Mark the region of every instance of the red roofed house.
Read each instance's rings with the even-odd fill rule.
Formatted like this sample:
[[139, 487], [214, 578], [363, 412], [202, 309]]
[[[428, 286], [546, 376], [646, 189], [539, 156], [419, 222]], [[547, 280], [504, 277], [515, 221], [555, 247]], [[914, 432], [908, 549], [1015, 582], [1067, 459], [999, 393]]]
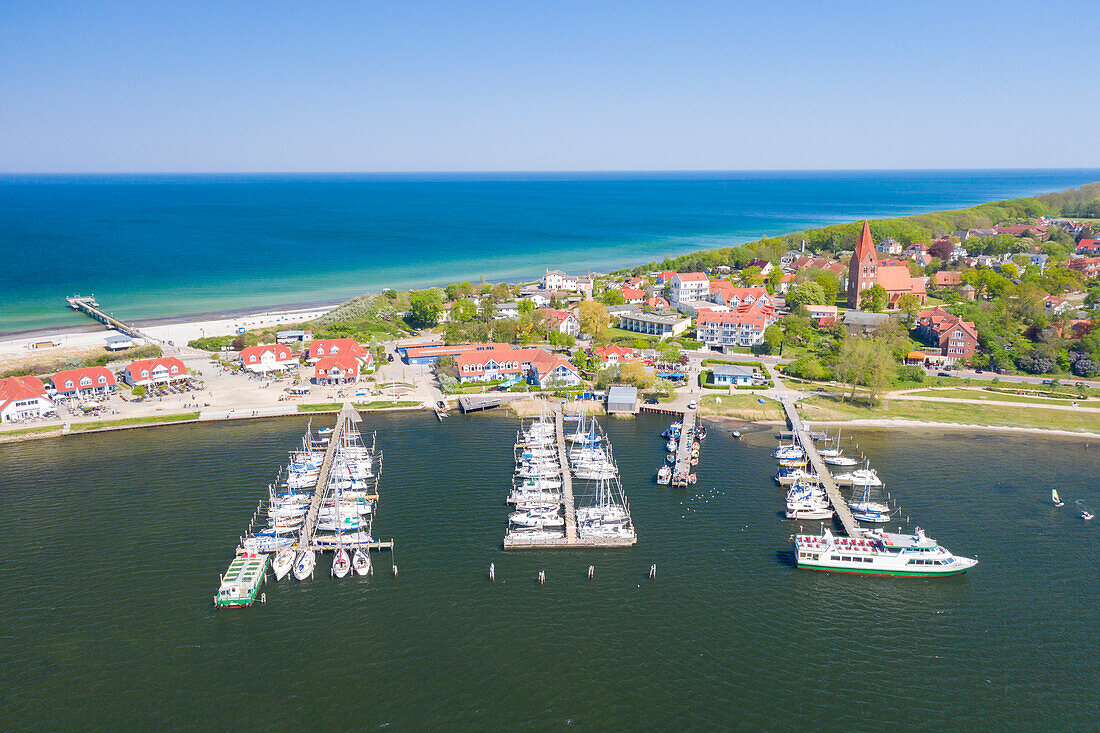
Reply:
[[942, 270], [934, 274], [934, 284], [936, 288], [940, 288], [953, 289], [961, 287], [963, 283], [960, 271], [954, 271]]
[[36, 376], [19, 376], [0, 379], [0, 422], [12, 422], [41, 417], [55, 413], [54, 405], [47, 395], [44, 385]]
[[632, 277], [626, 280], [626, 284], [634, 288], [644, 288], [647, 284], [648, 281], [644, 278], [638, 277]]
[[1087, 257], [1083, 258], [1071, 259], [1068, 263], [1069, 268], [1084, 273], [1089, 279], [1096, 278], [1100, 273], [1100, 257]]
[[325, 383], [332, 384], [354, 383], [359, 381], [361, 369], [361, 362], [356, 356], [348, 354], [322, 357], [315, 364], [314, 381], [319, 384]]
[[576, 368], [567, 360], [538, 348], [518, 349], [504, 346], [495, 348], [461, 353], [456, 358], [459, 382], [486, 381], [514, 378], [523, 379], [530, 383], [545, 386], [552, 384], [565, 386], [579, 384], [581, 380]]
[[948, 360], [967, 359], [974, 353], [978, 344], [978, 336], [974, 323], [964, 321], [938, 305], [933, 309], [922, 311], [917, 320], [917, 332], [927, 342], [940, 348], [940, 354]]
[[175, 357], [162, 357], [160, 358], [137, 360], [128, 365], [120, 374], [122, 380], [131, 386], [145, 386], [153, 384], [169, 383], [187, 378], [187, 369], [181, 360]]
[[644, 305], [659, 309], [668, 308], [670, 303], [662, 297], [657, 296], [649, 298], [644, 302]]
[[580, 329], [579, 322], [575, 316], [568, 311], [546, 308], [548, 309], [539, 309], [534, 312], [541, 315], [545, 320], [549, 328], [558, 332], [576, 337], [580, 336]]
[[736, 308], [745, 303], [751, 303], [760, 302], [765, 305], [771, 305], [772, 303], [765, 287], [736, 287], [730, 281], [718, 280], [710, 283], [709, 301], [721, 305], [725, 305]]
[[1100, 240], [1092, 239], [1081, 239], [1078, 243], [1076, 249], [1076, 253], [1079, 254], [1091, 255], [1100, 254]]
[[596, 348], [592, 350], [593, 354], [601, 356], [604, 362], [608, 364], [617, 364], [623, 361], [628, 361], [636, 358], [635, 352], [631, 349], [612, 344], [607, 346]]
[[325, 339], [312, 341], [309, 345], [307, 361], [312, 364], [325, 357], [340, 356], [350, 356], [359, 359], [361, 363], [365, 365], [371, 363], [371, 354], [356, 341], [350, 338], [341, 339]]
[[620, 289], [626, 303], [639, 304], [645, 300], [646, 295], [643, 290], [624, 284]]
[[773, 307], [758, 301], [751, 303], [744, 303], [733, 312], [719, 313], [706, 309], [699, 309], [696, 324], [697, 338], [711, 348], [723, 348], [728, 346], [749, 347], [762, 343], [765, 329], [777, 320]]
[[106, 394], [114, 391], [116, 387], [115, 375], [105, 367], [86, 367], [86, 368], [66, 370], [57, 373], [51, 379], [51, 383], [55, 391], [61, 396], [67, 398], [77, 397], [82, 398]]
[[671, 303], [678, 308], [681, 303], [692, 301], [706, 300], [710, 291], [709, 280], [705, 273], [694, 272], [692, 273], [675, 273], [671, 280]]
[[288, 369], [298, 364], [298, 357], [285, 345], [276, 344], [247, 347], [240, 352], [240, 362], [244, 370], [256, 373], [266, 373]]

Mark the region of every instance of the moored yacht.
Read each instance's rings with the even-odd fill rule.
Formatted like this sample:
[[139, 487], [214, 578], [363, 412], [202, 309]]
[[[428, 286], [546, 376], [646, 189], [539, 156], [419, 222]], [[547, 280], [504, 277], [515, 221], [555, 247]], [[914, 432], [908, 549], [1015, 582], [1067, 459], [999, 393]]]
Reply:
[[800, 534], [791, 538], [796, 548], [795, 557], [798, 568], [858, 574], [922, 577], [956, 575], [964, 573], [978, 563], [977, 559], [955, 556], [926, 535], [922, 529], [917, 528], [913, 534], [898, 534], [872, 529], [862, 538], [835, 537], [827, 527], [820, 536]]

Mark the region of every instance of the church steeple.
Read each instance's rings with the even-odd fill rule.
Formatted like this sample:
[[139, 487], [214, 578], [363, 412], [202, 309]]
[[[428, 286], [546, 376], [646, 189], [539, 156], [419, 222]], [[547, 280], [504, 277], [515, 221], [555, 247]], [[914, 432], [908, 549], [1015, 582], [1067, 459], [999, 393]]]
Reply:
[[848, 305], [851, 309], [858, 307], [859, 293], [873, 286], [877, 281], [877, 270], [879, 263], [870, 230], [868, 220], [864, 220], [861, 234], [854, 251], [849, 265], [847, 295]]

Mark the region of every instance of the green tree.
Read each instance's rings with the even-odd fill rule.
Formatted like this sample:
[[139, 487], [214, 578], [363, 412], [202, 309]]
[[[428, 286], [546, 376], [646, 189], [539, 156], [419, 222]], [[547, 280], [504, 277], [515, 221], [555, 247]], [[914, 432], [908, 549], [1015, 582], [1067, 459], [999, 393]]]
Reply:
[[488, 323], [493, 320], [496, 312], [496, 308], [492, 297], [487, 295], [482, 298], [478, 310], [478, 315], [481, 321]]
[[414, 324], [420, 327], [431, 327], [437, 323], [443, 311], [443, 299], [441, 290], [433, 288], [428, 290], [413, 292], [410, 296], [410, 317]]
[[492, 287], [490, 293], [494, 300], [503, 301], [511, 297], [511, 288], [505, 283], [498, 283]]
[[1005, 262], [1000, 266], [1000, 271], [1003, 276], [1010, 279], [1015, 279], [1019, 273], [1019, 269], [1017, 265], [1011, 262]]
[[678, 364], [682, 355], [682, 351], [681, 347], [677, 342], [669, 341], [662, 342], [658, 350], [658, 356], [660, 361], [670, 364]]
[[888, 303], [888, 292], [881, 285], [875, 284], [870, 288], [860, 291], [859, 298], [859, 309], [864, 311], [879, 312], [885, 309]]
[[823, 305], [831, 305], [835, 304], [840, 290], [840, 283], [832, 273], [828, 272], [824, 272], [815, 277], [813, 281], [821, 287], [824, 299]]
[[765, 330], [763, 336], [763, 345], [765, 353], [776, 353], [780, 350], [783, 340], [783, 332], [777, 324], [770, 324]]
[[921, 306], [919, 298], [915, 295], [911, 293], [905, 293], [898, 298], [898, 307], [906, 316], [909, 323], [914, 324], [920, 312]]
[[820, 284], [814, 281], [807, 281], [795, 285], [786, 297], [786, 303], [793, 308], [799, 305], [825, 305], [830, 303]]
[[524, 299], [518, 303], [518, 310], [521, 315], [530, 315], [536, 308], [535, 302], [529, 299]]
[[605, 306], [597, 301], [587, 300], [578, 305], [578, 318], [581, 330], [595, 339], [602, 338], [606, 333], [610, 320]]
[[477, 317], [477, 305], [472, 301], [466, 298], [455, 301], [451, 309], [451, 314], [452, 320], [461, 323], [466, 323]]
[[615, 289], [606, 291], [599, 296], [599, 301], [605, 305], [621, 305], [625, 303], [625, 298], [620, 290]]
[[763, 281], [761, 268], [757, 266], [751, 266], [743, 269], [740, 276], [742, 283], [747, 286], [759, 286]]

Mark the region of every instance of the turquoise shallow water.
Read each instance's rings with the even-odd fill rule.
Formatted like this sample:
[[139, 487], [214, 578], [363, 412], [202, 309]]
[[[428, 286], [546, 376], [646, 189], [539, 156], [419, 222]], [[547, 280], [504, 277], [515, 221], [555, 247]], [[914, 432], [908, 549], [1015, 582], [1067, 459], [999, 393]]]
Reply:
[[[0, 628], [1, 720], [5, 728], [225, 728], [313, 726], [412, 729], [704, 729], [1095, 730], [1100, 724], [1100, 583], [1096, 582], [1098, 527], [1075, 519], [1074, 501], [1100, 506], [1100, 451], [1079, 441], [959, 433], [869, 432], [852, 434], [910, 515], [953, 551], [982, 561], [967, 577], [937, 580], [837, 577], [793, 569], [787, 538], [795, 526], [779, 519], [782, 493], [771, 484], [773, 436], [764, 432], [737, 443], [719, 426], [704, 443], [697, 487], [690, 493], [655, 486], [652, 473], [663, 457], [662, 419], [647, 417], [606, 423], [641, 539], [626, 550], [507, 553], [500, 549], [516, 421], [501, 415], [455, 416], [440, 425], [431, 414], [365, 417], [385, 454], [377, 535], [396, 539], [400, 578], [331, 580], [324, 559], [315, 582], [266, 584], [267, 604], [240, 611], [214, 611], [210, 600], [237, 538], [285, 453], [300, 439], [304, 418], [171, 427], [0, 446], [0, 504], [9, 551], [0, 574], [5, 623]], [[1057, 511], [1048, 504], [1050, 486], [1059, 486], [1068, 506]], [[489, 562], [497, 564], [497, 584], [486, 581]], [[645, 578], [652, 562], [659, 564], [655, 582]]]
[[548, 266], [574, 271], [621, 266], [829, 223], [966, 206], [986, 201], [1061, 189], [1100, 179], [1100, 170], [1017, 171], [772, 172], [672, 174], [317, 176], [184, 176], [0, 177], [1, 333], [90, 322], [65, 308], [64, 297], [75, 292], [94, 293], [106, 307], [131, 320], [259, 306], [334, 300], [387, 287], [423, 286], [461, 280], [535, 278]]

